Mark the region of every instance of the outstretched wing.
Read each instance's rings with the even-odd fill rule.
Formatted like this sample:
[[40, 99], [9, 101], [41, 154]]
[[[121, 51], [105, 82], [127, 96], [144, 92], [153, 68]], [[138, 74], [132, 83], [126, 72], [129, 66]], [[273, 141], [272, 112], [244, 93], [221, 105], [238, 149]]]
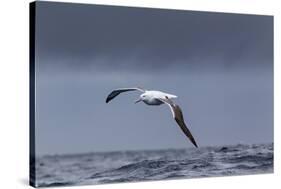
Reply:
[[171, 110], [173, 116], [175, 120], [180, 127], [181, 129], [184, 133], [190, 140], [194, 145], [194, 146], [198, 147], [195, 140], [190, 131], [187, 127], [184, 121], [184, 119], [183, 114], [181, 109], [178, 105], [173, 103], [171, 99], [165, 98], [166, 99], [159, 98], [159, 100], [163, 102], [169, 106]]
[[137, 87], [138, 88], [122, 88], [113, 90], [107, 97], [106, 99], [106, 103], [107, 103], [117, 96], [121, 93], [125, 92], [139, 90], [137, 91], [145, 92], [145, 90]]

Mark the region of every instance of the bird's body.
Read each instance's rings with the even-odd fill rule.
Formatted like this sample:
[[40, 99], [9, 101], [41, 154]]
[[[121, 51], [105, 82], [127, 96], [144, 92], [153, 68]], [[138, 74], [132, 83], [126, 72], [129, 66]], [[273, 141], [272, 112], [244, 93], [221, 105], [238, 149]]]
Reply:
[[176, 97], [178, 96], [171, 94], [169, 94], [164, 92], [153, 90], [145, 90], [141, 88], [122, 88], [114, 90], [108, 95], [108, 96], [106, 100], [106, 104], [121, 93], [131, 91], [137, 91], [135, 90], [142, 92], [142, 93], [139, 98], [135, 103], [137, 103], [143, 101], [145, 104], [150, 105], [157, 105], [166, 104], [169, 106], [173, 116], [176, 122], [177, 122], [181, 129], [184, 133], [197, 148], [197, 145], [192, 135], [188, 128], [187, 128], [185, 123], [184, 120], [181, 108], [170, 99], [178, 98]]
[[159, 105], [164, 104], [164, 102], [158, 99], [160, 98], [164, 98], [168, 97], [169, 99], [176, 98], [177, 98], [177, 96], [170, 94], [159, 91], [147, 91], [145, 92], [140, 96], [143, 102], [148, 105]]

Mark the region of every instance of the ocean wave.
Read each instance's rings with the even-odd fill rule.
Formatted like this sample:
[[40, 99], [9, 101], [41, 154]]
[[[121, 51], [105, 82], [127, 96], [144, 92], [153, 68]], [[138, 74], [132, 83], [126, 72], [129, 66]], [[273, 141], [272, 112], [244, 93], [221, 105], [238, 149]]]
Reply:
[[106, 153], [98, 153], [56, 156], [46, 156], [37, 158], [36, 165], [36, 185], [45, 187], [52, 186], [78, 185], [85, 184], [95, 184], [138, 181], [167, 179], [186, 178], [191, 178], [246, 174], [273, 173], [273, 144], [247, 145], [239, 145], [216, 147], [210, 147], [195, 149], [191, 149], [143, 151], [112, 152]]

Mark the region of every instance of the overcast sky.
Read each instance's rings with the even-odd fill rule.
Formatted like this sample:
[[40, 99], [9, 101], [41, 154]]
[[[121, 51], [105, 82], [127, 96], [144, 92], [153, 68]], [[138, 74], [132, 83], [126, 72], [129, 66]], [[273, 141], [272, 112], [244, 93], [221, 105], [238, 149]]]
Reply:
[[42, 2], [37, 2], [36, 19], [36, 154], [74, 153], [102, 151], [180, 148], [193, 147], [190, 142], [181, 131], [173, 119], [168, 107], [164, 105], [155, 107], [148, 106], [142, 103], [134, 104], [140, 93], [134, 92], [122, 94], [108, 104], [104, 103], [106, 97], [114, 88], [139, 86], [148, 89], [160, 90], [177, 95], [176, 101], [182, 108], [187, 123], [199, 146], [273, 142], [273, 17], [267, 16], [216, 13], [121, 7]]

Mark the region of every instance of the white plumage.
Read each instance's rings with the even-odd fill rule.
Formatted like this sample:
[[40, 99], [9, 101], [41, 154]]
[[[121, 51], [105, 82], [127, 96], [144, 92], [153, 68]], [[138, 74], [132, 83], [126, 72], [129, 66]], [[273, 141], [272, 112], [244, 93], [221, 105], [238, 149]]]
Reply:
[[178, 96], [171, 94], [165, 93], [160, 91], [150, 90], [145, 90], [141, 88], [135, 87], [137, 88], [121, 88], [113, 90], [108, 96], [106, 100], [106, 104], [107, 103], [121, 93], [131, 91], [138, 91], [142, 92], [142, 93], [139, 98], [135, 103], [137, 103], [143, 101], [145, 104], [150, 105], [157, 105], [166, 104], [169, 106], [173, 116], [175, 120], [180, 127], [184, 133], [197, 148], [197, 145], [194, 138], [189, 130], [186, 126], [182, 112], [181, 108], [170, 99], [178, 98], [176, 97]]

